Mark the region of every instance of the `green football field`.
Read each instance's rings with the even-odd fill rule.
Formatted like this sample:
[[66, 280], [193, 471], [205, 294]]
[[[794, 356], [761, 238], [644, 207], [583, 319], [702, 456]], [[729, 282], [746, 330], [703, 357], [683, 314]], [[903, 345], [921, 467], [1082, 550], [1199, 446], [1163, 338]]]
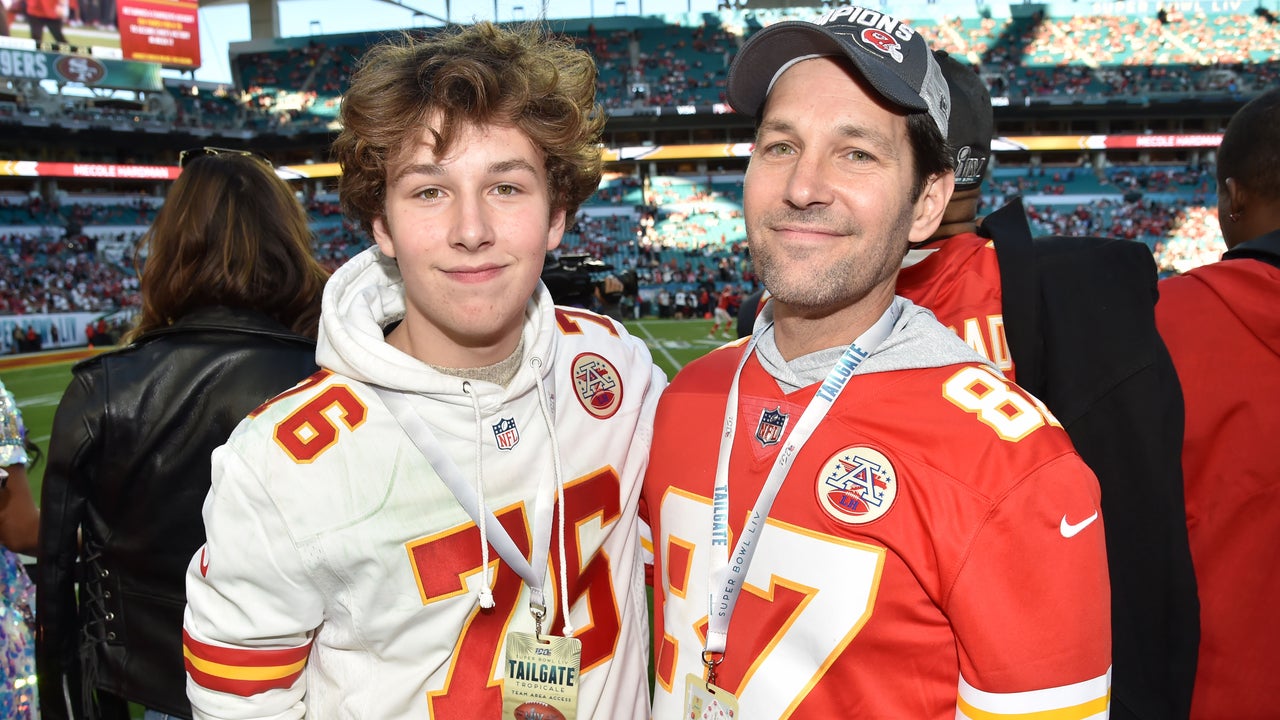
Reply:
[[[52, 364], [12, 369], [0, 369], [0, 380], [15, 395], [32, 439], [47, 455], [54, 412], [63, 392], [70, 381], [72, 362], [61, 362]], [[630, 332], [647, 343], [656, 362], [671, 378], [679, 368], [723, 343], [725, 339], [708, 337], [711, 321], [698, 319], [676, 320], [645, 319], [626, 323]], [[34, 495], [38, 499], [45, 465], [44, 461], [28, 471]], [[128, 452], [128, 448], [116, 448], [120, 452]]]
[[[29, 437], [47, 454], [52, 423], [57, 404], [70, 380], [73, 362], [67, 361], [45, 365], [39, 365], [14, 369], [0, 369], [0, 379], [14, 395], [28, 429]], [[33, 491], [38, 502], [40, 482], [45, 464], [42, 460], [37, 466], [28, 469], [28, 476], [33, 482]]]
[[[118, 31], [112, 30], [100, 30], [85, 26], [73, 27], [70, 23], [64, 22], [62, 27], [63, 33], [69, 44], [80, 48], [92, 46], [105, 47], [120, 47], [120, 35]], [[31, 36], [29, 26], [25, 21], [19, 20], [11, 25], [10, 34], [14, 37], [27, 38]], [[46, 33], [43, 39], [47, 41], [52, 41], [52, 34]]]

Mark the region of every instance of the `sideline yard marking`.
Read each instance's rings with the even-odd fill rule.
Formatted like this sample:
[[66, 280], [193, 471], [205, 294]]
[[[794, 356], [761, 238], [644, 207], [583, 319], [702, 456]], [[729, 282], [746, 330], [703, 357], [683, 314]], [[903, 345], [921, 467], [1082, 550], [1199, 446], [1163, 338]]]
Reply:
[[0, 370], [13, 369], [38, 366], [83, 359], [108, 350], [115, 349], [115, 345], [101, 347], [83, 347], [70, 350], [33, 353], [14, 356], [0, 357]]
[[659, 341], [653, 334], [649, 332], [646, 321], [637, 321], [635, 324], [643, 333], [650, 348], [655, 349], [662, 354], [665, 359], [678, 371], [684, 366], [676, 360], [666, 348], [663, 342]]

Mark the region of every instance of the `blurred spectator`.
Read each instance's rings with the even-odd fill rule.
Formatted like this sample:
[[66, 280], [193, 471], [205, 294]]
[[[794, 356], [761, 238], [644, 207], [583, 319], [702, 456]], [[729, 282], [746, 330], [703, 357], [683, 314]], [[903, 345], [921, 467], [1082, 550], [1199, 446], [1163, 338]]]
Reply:
[[39, 517], [26, 476], [26, 468], [39, 460], [40, 452], [27, 436], [26, 428], [14, 397], [0, 381], [0, 469], [7, 470], [7, 478], [0, 481], [0, 548], [31, 555], [36, 553]]
[[29, 439], [14, 397], [0, 381], [0, 717], [15, 720], [36, 720], [38, 716], [36, 705], [34, 628], [35, 590], [15, 552], [31, 554], [36, 552], [39, 512], [33, 500], [25, 469], [39, 460], [39, 451]]
[[1112, 660], [1110, 707], [1112, 719], [1186, 718], [1190, 708], [1198, 635], [1197, 595], [1182, 507], [1181, 472], [1177, 449], [1181, 439], [1182, 409], [1177, 377], [1153, 321], [1156, 275], [1150, 252], [1140, 244], [1111, 238], [1056, 236], [1033, 239], [1021, 203], [1016, 200], [978, 221], [975, 214], [995, 129], [989, 94], [971, 67], [941, 52], [937, 57], [952, 94], [948, 141], [955, 151], [956, 187], [936, 233], [911, 249], [898, 279], [897, 292], [923, 306], [1050, 409], [1098, 479], [1101, 492], [1111, 590]]
[[1191, 715], [1198, 720], [1275, 717], [1276, 668], [1280, 666], [1280, 629], [1273, 603], [1280, 590], [1280, 577], [1269, 564], [1280, 541], [1280, 456], [1273, 447], [1280, 421], [1280, 320], [1275, 309], [1280, 306], [1280, 90], [1273, 90], [1246, 104], [1230, 121], [1218, 151], [1218, 215], [1228, 250], [1222, 260], [1161, 282], [1156, 317], [1181, 379], [1186, 408], [1186, 431], [1181, 455], [1186, 481], [1186, 519], [1200, 592], [1202, 637]]
[[[45, 720], [93, 717], [105, 720], [126, 720], [128, 700], [146, 706], [149, 717], [162, 713], [189, 718], [181, 640], [186, 565], [205, 540], [201, 511], [210, 483], [210, 455], [253, 408], [315, 371], [314, 346], [322, 288], [327, 274], [313, 259], [305, 212], [266, 161], [246, 153], [205, 148], [184, 156], [184, 168], [141, 245], [149, 254], [141, 279], [142, 308], [125, 347], [78, 363], [54, 419], [48, 470], [43, 484], [38, 598], [41, 711]], [[85, 567], [77, 593], [76, 560]]]
[[62, 24], [69, 16], [69, 0], [26, 0], [26, 15], [30, 29], [31, 38], [39, 44], [43, 42], [44, 30], [48, 29], [54, 41], [62, 45], [67, 45], [68, 41], [62, 31]]

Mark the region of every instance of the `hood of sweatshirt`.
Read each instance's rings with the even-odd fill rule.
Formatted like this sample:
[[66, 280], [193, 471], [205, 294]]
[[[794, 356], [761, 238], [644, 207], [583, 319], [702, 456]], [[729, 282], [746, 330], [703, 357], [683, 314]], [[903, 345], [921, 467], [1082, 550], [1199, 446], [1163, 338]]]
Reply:
[[[1160, 283], [1161, 292], [1172, 294], [1177, 289], [1193, 289], [1197, 283], [1221, 304], [1214, 311], [1233, 316], [1273, 353], [1280, 355], [1280, 314], [1275, 311], [1280, 295], [1280, 268], [1261, 261], [1250, 259], [1226, 259], [1195, 269], [1181, 276], [1165, 280]], [[1207, 308], [1201, 306], [1190, 311], [1205, 313]], [[1207, 301], [1206, 295], [1200, 294], [1203, 303]]]
[[[422, 395], [442, 402], [471, 408], [472, 400], [462, 393], [463, 380], [440, 372], [414, 357], [397, 349], [385, 341], [383, 328], [405, 317], [405, 296], [403, 280], [395, 260], [387, 257], [375, 246], [356, 255], [331, 276], [324, 290], [317, 343], [317, 363], [322, 367], [355, 380], [389, 389]], [[506, 387], [483, 381], [467, 380], [475, 390], [485, 413], [494, 412], [509, 398], [535, 390], [536, 374], [542, 373], [546, 384], [553, 385], [545, 359], [549, 357], [554, 339], [554, 310], [552, 298], [544, 285], [540, 284], [527, 306], [523, 335], [523, 357], [516, 375]]]
[[[939, 323], [930, 311], [902, 297], [895, 297], [886, 313], [892, 318], [893, 330], [854, 371], [855, 375], [912, 369], [939, 367], [960, 363], [981, 363], [1000, 375], [998, 368], [976, 352], [950, 330]], [[782, 359], [773, 337], [772, 329], [774, 304], [768, 301], [757, 316], [754, 331], [759, 338], [757, 350], [760, 362], [785, 388], [794, 389], [822, 380], [846, 349], [844, 345], [812, 353], [789, 362]]]

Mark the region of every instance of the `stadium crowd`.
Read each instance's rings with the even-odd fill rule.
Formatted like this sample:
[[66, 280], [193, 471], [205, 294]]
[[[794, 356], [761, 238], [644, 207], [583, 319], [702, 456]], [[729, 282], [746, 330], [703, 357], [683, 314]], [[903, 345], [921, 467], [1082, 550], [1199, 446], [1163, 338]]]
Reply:
[[[647, 199], [656, 211], [636, 214], [642, 183], [628, 177], [605, 183], [564, 238], [561, 254], [589, 254], [618, 268], [634, 270], [640, 283], [641, 313], [659, 314], [659, 293], [717, 291], [730, 283], [741, 291], [755, 290], [742, 224], [740, 191], [727, 190], [733, 183], [708, 184], [679, 176], [652, 178]], [[138, 305], [138, 286], [132, 251], [119, 252], [120, 247], [131, 247], [156, 212], [151, 202], [93, 202], [67, 195], [58, 206], [37, 198], [0, 203], [0, 228], [9, 227], [9, 234], [0, 234], [0, 253], [6, 261], [0, 269], [0, 310], [7, 314], [60, 313], [125, 309]], [[1122, 169], [1111, 172], [1112, 195], [1073, 204], [1027, 202], [1028, 217], [1036, 234], [1091, 234], [1145, 242], [1152, 250], [1162, 274], [1180, 273], [1218, 259], [1224, 248], [1208, 188], [1207, 169], [1176, 168]], [[333, 271], [371, 242], [342, 216], [336, 196], [316, 196], [305, 204], [314, 237], [316, 260]], [[1035, 194], [1071, 196], [1076, 169], [1053, 169], [992, 182], [983, 210], [994, 210], [1006, 196]], [[1121, 193], [1138, 188], [1151, 192], [1184, 190], [1174, 200], [1154, 197], [1126, 201]], [[110, 238], [114, 252], [100, 252], [101, 238]], [[116, 226], [124, 228], [118, 233], [84, 233]], [[63, 235], [68, 225], [82, 231]], [[33, 228], [46, 228], [44, 234], [28, 232]]]
[[49, 239], [20, 235], [0, 236], [0, 250], [5, 260], [0, 271], [0, 313], [20, 315], [27, 314], [114, 310], [138, 305], [137, 279], [134, 273], [114, 263], [102, 262], [94, 251], [92, 239], [84, 235], [67, 239]]
[[[994, 96], [1007, 96], [1012, 103], [1053, 96], [1086, 96], [1120, 99], [1205, 92], [1236, 93], [1268, 88], [1280, 81], [1280, 26], [1257, 13], [1171, 14], [1162, 22], [1156, 15], [1081, 15], [1065, 18], [949, 17], [911, 20], [931, 44], [978, 65]], [[319, 130], [333, 121], [362, 46], [340, 38], [330, 43], [321, 37], [307, 39], [305, 46], [243, 53], [233, 58], [237, 88], [222, 87], [203, 93], [185, 81], [168, 82], [164, 92], [139, 95], [136, 102], [83, 100], [45, 93], [37, 84], [14, 83], [8, 92], [0, 91], [0, 118], [34, 116], [111, 124], [170, 123], [176, 126], [261, 131], [274, 129]], [[672, 21], [658, 27], [599, 30], [593, 25], [565, 32], [596, 59], [599, 69], [598, 100], [607, 110], [724, 104], [728, 67], [746, 33], [784, 17], [777, 10], [725, 11], [688, 23]]]
[[[993, 94], [1012, 98], [1087, 94], [1103, 97], [1257, 89], [1280, 81], [1280, 27], [1260, 13], [1226, 12], [999, 18], [947, 17], [912, 21], [931, 44], [976, 63]], [[567, 236], [563, 252], [586, 253], [638, 272], [644, 299], [714, 284], [750, 285], [740, 191], [734, 182], [713, 183], [691, 178], [659, 177], [646, 182], [624, 175], [605, 182], [585, 206], [591, 210]], [[1176, 273], [1217, 258], [1221, 250], [1210, 168], [1201, 166], [1119, 167], [1096, 170], [1083, 167], [1028, 168], [1025, 173], [992, 175], [983, 209], [992, 209], [1011, 196], [1023, 195], [1036, 232], [1110, 235], [1143, 242], [1152, 248], [1162, 273]], [[44, 96], [38, 86], [15, 83], [11, 97], [0, 96], [0, 116], [39, 112], [92, 122], [141, 122], [160, 118], [181, 125], [259, 130], [331, 123], [363, 46], [348, 35], [330, 41], [314, 36], [302, 45], [238, 54], [233, 61], [237, 87], [201, 93], [192, 83], [168, 82], [165, 92], [136, 103], [82, 103]], [[89, 203], [67, 195], [59, 205], [36, 196], [0, 202], [0, 251], [11, 261], [0, 274], [0, 306], [13, 313], [92, 311], [136, 305], [136, 277], [128, 247], [155, 216], [155, 202]], [[725, 11], [629, 28], [568, 25], [564, 32], [594, 57], [599, 68], [598, 97], [607, 110], [723, 103], [728, 67], [744, 37], [785, 17], [780, 10]], [[336, 197], [318, 196], [307, 204], [318, 261], [332, 271], [369, 243], [362, 233], [341, 218]], [[111, 253], [96, 248], [104, 236]]]

